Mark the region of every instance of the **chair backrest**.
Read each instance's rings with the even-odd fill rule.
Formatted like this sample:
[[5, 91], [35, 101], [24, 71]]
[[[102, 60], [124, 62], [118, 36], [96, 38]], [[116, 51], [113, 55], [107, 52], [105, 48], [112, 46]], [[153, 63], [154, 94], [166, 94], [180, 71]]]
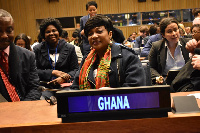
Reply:
[[149, 60], [142, 60], [141, 62], [143, 67], [145, 71], [146, 79], [146, 86], [151, 86], [152, 84], [151, 76], [150, 67]]

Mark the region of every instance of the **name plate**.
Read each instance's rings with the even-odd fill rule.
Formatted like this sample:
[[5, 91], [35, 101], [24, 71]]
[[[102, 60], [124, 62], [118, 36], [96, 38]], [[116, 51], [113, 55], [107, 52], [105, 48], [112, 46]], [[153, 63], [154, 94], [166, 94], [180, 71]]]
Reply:
[[58, 117], [61, 118], [63, 122], [92, 121], [101, 120], [106, 120], [129, 119], [138, 118], [161, 117], [166, 117], [168, 113], [167, 112], [171, 111], [170, 89], [169, 86], [144, 86], [142, 87], [126, 87], [120, 88], [98, 89], [82, 90], [64, 91], [60, 91], [56, 93], [57, 101], [57, 105]]

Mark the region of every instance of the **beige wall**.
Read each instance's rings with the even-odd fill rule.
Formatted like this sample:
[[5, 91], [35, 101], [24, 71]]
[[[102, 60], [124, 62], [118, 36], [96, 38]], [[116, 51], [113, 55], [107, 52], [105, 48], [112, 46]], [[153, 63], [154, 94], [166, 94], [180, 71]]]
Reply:
[[[21, 33], [25, 33], [33, 38], [33, 40], [36, 39], [38, 32], [36, 29], [36, 19], [41, 19], [51, 17], [56, 17], [81, 16], [88, 14], [85, 10], [85, 4], [90, 0], [60, 0], [57, 3], [57, 0], [52, 0], [49, 4], [49, 0], [0, 0], [0, 8], [7, 10], [11, 13], [15, 21], [15, 35]], [[132, 12], [140, 12], [166, 10], [184, 9], [191, 8], [195, 8], [200, 7], [200, 0], [161, 0], [158, 2], [152, 2], [152, 0], [146, 0], [146, 2], [139, 3], [138, 0], [95, 0], [98, 4], [98, 13], [103, 14], [127, 13]], [[127, 27], [118, 27], [124, 32], [125, 38], [134, 31], [138, 32], [138, 26], [131, 26]], [[69, 34], [71, 37], [72, 30], [69, 30]], [[191, 26], [190, 22], [187, 26]]]

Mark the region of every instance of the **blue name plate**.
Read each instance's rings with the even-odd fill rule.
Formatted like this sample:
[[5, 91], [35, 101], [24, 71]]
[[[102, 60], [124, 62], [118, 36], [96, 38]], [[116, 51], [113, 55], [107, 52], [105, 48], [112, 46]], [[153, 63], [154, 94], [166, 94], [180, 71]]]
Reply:
[[[57, 103], [57, 109], [58, 117], [65, 121], [87, 121], [96, 120], [125, 119], [129, 119], [134, 117], [134, 116], [143, 118], [150, 117], [154, 117], [154, 115], [158, 115], [156, 117], [164, 117], [168, 115], [167, 112], [171, 111], [170, 86], [165, 85], [163, 86], [153, 86], [131, 87], [116, 88], [102, 89], [97, 89], [65, 91], [59, 91], [56, 93]], [[145, 114], [151, 115], [146, 117]]]
[[158, 108], [160, 107], [159, 102], [159, 92], [147, 92], [145, 93], [141, 93], [121, 94], [104, 95], [88, 96], [80, 96], [68, 97], [68, 105], [69, 113], [82, 112], [104, 111], [113, 110], [120, 110], [133, 109], [152, 108]]

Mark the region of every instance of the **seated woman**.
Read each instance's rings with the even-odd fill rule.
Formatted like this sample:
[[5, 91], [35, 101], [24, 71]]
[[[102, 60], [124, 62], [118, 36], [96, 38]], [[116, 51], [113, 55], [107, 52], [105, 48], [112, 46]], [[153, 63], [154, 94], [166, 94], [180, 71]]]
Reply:
[[200, 81], [200, 44], [200, 24], [195, 24], [191, 27], [192, 35], [193, 39], [189, 41], [186, 45], [186, 49], [191, 53], [192, 57], [181, 70], [173, 81], [171, 85], [171, 89], [173, 92], [186, 91], [199, 91]]
[[101, 15], [97, 15], [89, 19], [86, 24], [84, 29], [86, 37], [88, 37], [89, 43], [92, 48], [89, 54], [82, 59], [80, 70], [76, 73], [74, 81], [70, 89], [98, 89], [104, 87], [110, 87], [114, 88], [118, 87], [139, 86], [144, 86], [146, 82], [144, 70], [139, 59], [130, 48], [122, 45], [117, 45], [111, 42], [112, 36], [112, 32], [113, 26], [111, 20], [105, 16]]
[[195, 24], [191, 27], [192, 37], [193, 39], [187, 42], [186, 47], [186, 48], [190, 53], [192, 57], [195, 53], [194, 52], [194, 51], [196, 48], [200, 48], [200, 33], [199, 35], [200, 31], [199, 29], [200, 25], [200, 24]]
[[14, 41], [15, 45], [17, 45], [24, 48], [28, 49], [28, 50], [32, 51], [30, 44], [30, 41], [27, 35], [23, 33], [20, 34], [16, 36]]
[[[45, 41], [42, 42], [34, 47], [33, 50], [35, 54], [36, 59], [37, 71], [41, 81], [44, 81], [51, 83], [60, 85], [61, 84], [68, 81], [73, 78], [75, 74], [78, 69], [78, 62], [77, 57], [74, 46], [68, 43], [65, 40], [61, 39], [60, 41], [59, 37], [62, 33], [62, 27], [58, 19], [52, 18], [47, 18], [42, 21], [40, 27], [40, 33], [42, 37]], [[55, 86], [51, 86], [54, 87], [55, 89]]]
[[188, 60], [189, 58], [189, 53], [185, 48], [186, 42], [190, 40], [185, 38], [180, 38], [179, 28], [177, 20], [176, 20], [173, 18], [165, 18], [161, 20], [160, 25], [160, 30], [161, 34], [163, 37], [163, 39], [159, 41], [153, 43], [148, 58], [150, 62], [151, 71], [151, 75], [153, 83], [154, 84], [162, 84], [164, 83], [164, 79], [167, 75], [168, 71], [172, 69], [179, 69], [183, 67]]

